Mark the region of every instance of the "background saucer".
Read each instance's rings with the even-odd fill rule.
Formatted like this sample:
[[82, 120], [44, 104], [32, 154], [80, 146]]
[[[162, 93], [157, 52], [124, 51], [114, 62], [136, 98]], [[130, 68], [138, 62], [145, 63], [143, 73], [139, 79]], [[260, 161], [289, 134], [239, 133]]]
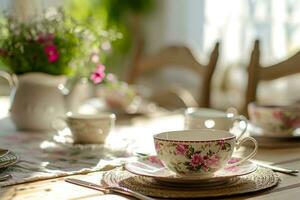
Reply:
[[[44, 141], [44, 143], [47, 142], [49, 148], [53, 147], [54, 148], [59, 148], [79, 150], [100, 150], [104, 148], [104, 144], [76, 144], [73, 139], [72, 134], [69, 128], [65, 128], [60, 131], [59, 131], [54, 135], [52, 139], [48, 141]], [[52, 145], [48, 144], [51, 143], [52, 143]], [[44, 146], [46, 146], [45, 144]]]
[[277, 135], [265, 133], [267, 132], [261, 128], [256, 126], [250, 122], [249, 121], [247, 130], [250, 134], [250, 136], [258, 138], [264, 138], [281, 139], [296, 139], [300, 140], [300, 128], [296, 129], [293, 133], [292, 135]]
[[[249, 122], [247, 130], [249, 136], [253, 137], [258, 143], [260, 148], [295, 148], [300, 147], [300, 129], [295, 130], [293, 135], [287, 136], [275, 136], [277, 135], [272, 136], [268, 135], [264, 135], [263, 130], [257, 127]], [[247, 143], [245, 143], [245, 145], [250, 145]]]

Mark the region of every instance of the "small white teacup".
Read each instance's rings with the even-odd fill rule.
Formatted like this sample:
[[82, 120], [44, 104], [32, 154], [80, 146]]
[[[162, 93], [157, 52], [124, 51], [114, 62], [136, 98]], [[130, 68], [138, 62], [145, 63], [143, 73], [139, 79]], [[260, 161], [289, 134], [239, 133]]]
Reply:
[[[251, 137], [245, 137], [239, 141], [238, 141], [234, 135], [226, 131], [206, 129], [197, 129], [193, 130], [189, 130], [165, 132], [153, 136], [157, 155], [164, 165], [166, 167], [180, 176], [192, 176], [211, 177], [217, 171], [225, 167], [230, 167], [238, 165], [253, 157], [256, 154], [258, 145], [255, 139]], [[248, 155], [244, 157], [236, 163], [228, 164], [228, 162], [231, 158], [235, 148], [238, 149], [245, 141], [252, 141], [254, 144], [254, 150]]]
[[74, 143], [83, 144], [100, 144], [104, 143], [106, 138], [114, 126], [115, 121], [116, 117], [113, 113], [90, 114], [77, 114], [67, 113], [66, 117], [61, 118], [54, 121], [51, 125], [57, 130], [61, 130], [61, 127], [58, 126], [59, 122], [64, 121], [71, 132], [73, 137]]
[[244, 116], [240, 115], [236, 116], [232, 113], [228, 112], [229, 113], [217, 110], [205, 108], [188, 108], [185, 112], [185, 116], [184, 125], [185, 129], [214, 129], [228, 131], [232, 131], [235, 123], [238, 122], [243, 122], [244, 126], [239, 128], [242, 130], [238, 137], [239, 140], [247, 130], [247, 120]]

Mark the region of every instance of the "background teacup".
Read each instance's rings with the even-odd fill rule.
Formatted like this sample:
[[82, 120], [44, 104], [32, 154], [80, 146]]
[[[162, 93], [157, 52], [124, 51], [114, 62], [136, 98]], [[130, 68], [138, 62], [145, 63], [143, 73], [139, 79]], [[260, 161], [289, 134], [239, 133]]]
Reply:
[[185, 112], [185, 116], [184, 125], [185, 129], [215, 129], [219, 130], [232, 131], [233, 126], [237, 122], [243, 122], [243, 126], [239, 126], [239, 127], [242, 131], [238, 134], [238, 139], [246, 132], [247, 126], [247, 120], [244, 116], [240, 115], [234, 115], [233, 113], [220, 111], [219, 110], [204, 108], [188, 108]]
[[114, 126], [115, 121], [116, 117], [114, 113], [91, 114], [92, 115], [84, 114], [74, 114], [68, 113], [64, 118], [56, 120], [52, 125], [55, 129], [60, 130], [57, 124], [63, 120], [71, 132], [73, 137], [74, 143], [87, 144], [99, 144], [104, 143], [106, 138], [111, 130]]
[[294, 130], [300, 127], [300, 107], [295, 105], [293, 106], [284, 106], [264, 105], [260, 105], [253, 102], [248, 105], [248, 111], [250, 120], [253, 125], [257, 127], [262, 129], [261, 134], [272, 136], [285, 136], [292, 135]]
[[[229, 167], [238, 165], [253, 157], [257, 151], [257, 143], [255, 139], [251, 137], [245, 137], [239, 141], [238, 141], [234, 135], [226, 131], [207, 129], [197, 129], [193, 130], [189, 130], [166, 132], [161, 133], [154, 136], [155, 149], [158, 157], [167, 168], [172, 171], [181, 176], [199, 176], [208, 177], [213, 176], [214, 172], [225, 167]], [[237, 149], [245, 142], [249, 140], [253, 142], [255, 147], [253, 151], [247, 156], [246, 156], [236, 163], [228, 164], [228, 162], [231, 158], [235, 148]]]

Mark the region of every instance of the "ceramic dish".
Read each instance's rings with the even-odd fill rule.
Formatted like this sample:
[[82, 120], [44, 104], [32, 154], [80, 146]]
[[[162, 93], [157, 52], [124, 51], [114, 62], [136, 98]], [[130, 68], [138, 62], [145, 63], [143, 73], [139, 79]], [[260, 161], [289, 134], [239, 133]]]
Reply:
[[[174, 173], [164, 167], [160, 160], [155, 156], [146, 156], [138, 159], [137, 161], [125, 164], [125, 169], [133, 174], [141, 176], [150, 177], [157, 181], [162, 182], [168, 184], [182, 184], [186, 183], [191, 184], [206, 184], [223, 183], [230, 179], [252, 173], [257, 169], [257, 165], [249, 161], [247, 161], [238, 166], [231, 167], [227, 168], [226, 167], [219, 170], [211, 177], [196, 177], [198, 176], [182, 177], [178, 176]], [[231, 158], [230, 163], [237, 162], [240, 158]]]

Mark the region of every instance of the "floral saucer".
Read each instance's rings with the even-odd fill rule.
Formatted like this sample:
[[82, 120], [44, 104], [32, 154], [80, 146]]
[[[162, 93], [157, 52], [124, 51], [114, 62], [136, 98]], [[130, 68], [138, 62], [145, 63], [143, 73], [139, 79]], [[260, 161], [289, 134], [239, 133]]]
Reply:
[[256, 139], [260, 139], [283, 140], [295, 140], [295, 139], [299, 140], [300, 138], [300, 128], [297, 129], [293, 131], [293, 134], [289, 135], [278, 135], [266, 133], [265, 130], [259, 127], [258, 127], [251, 123], [248, 123], [248, 127], [247, 130], [250, 134], [250, 136], [254, 137]]
[[[204, 184], [223, 183], [231, 179], [248, 174], [252, 173], [257, 169], [257, 165], [249, 161], [247, 161], [242, 164], [238, 166], [230, 167], [225, 167], [219, 170], [215, 173], [213, 177], [197, 177], [199, 176], [187, 177], [178, 176], [173, 172], [172, 172], [163, 166], [162, 162], [155, 156], [146, 156], [138, 159], [137, 161], [125, 164], [125, 169], [130, 172], [137, 175], [141, 176], [150, 177], [157, 181], [169, 184], [189, 183], [190, 184]], [[228, 163], [232, 163], [237, 162], [240, 158], [233, 157]]]

